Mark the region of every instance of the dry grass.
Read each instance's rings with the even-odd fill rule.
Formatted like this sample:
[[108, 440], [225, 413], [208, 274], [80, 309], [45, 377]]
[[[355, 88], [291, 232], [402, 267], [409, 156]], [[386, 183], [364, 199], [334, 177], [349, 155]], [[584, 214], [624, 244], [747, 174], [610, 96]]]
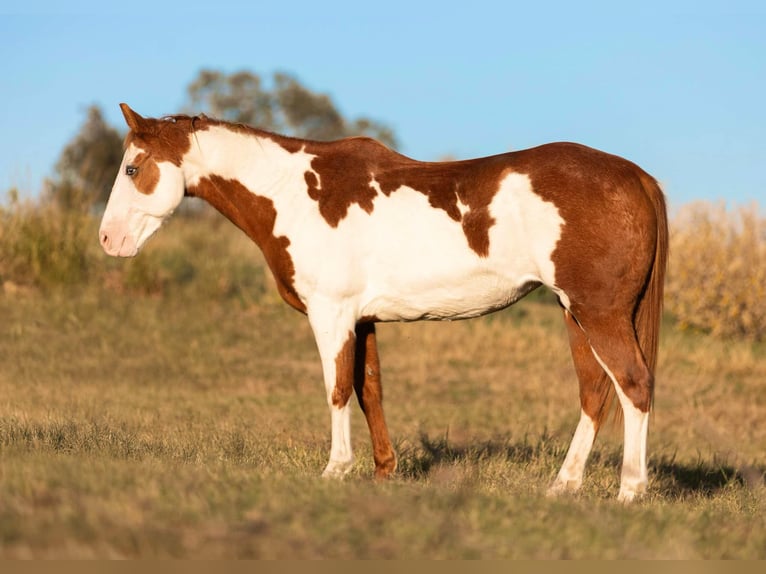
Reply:
[[766, 219], [761, 216], [757, 205], [727, 210], [724, 204], [698, 202], [684, 207], [673, 221], [672, 256], [666, 291], [667, 308], [676, 318], [681, 328], [702, 330], [720, 336], [762, 339], [766, 336]]
[[0, 283], [19, 284], [33, 284], [39, 287], [80, 284], [88, 280], [88, 236], [91, 231], [95, 233], [96, 223], [93, 218], [82, 212], [62, 209], [53, 202], [42, 202], [20, 201], [16, 192], [11, 191], [8, 206], [0, 207]]

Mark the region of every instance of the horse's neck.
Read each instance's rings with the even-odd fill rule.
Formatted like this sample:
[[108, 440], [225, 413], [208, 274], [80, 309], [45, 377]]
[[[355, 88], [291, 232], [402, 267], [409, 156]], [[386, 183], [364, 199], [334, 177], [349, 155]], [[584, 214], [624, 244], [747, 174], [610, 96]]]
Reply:
[[215, 126], [210, 129], [195, 133], [196, 143], [192, 143], [192, 150], [185, 163], [189, 165], [187, 172], [187, 187], [193, 187], [201, 180], [215, 176], [219, 179], [237, 181], [254, 194], [272, 199], [277, 195], [291, 192], [296, 183], [304, 181], [304, 172], [310, 168], [312, 156], [301, 151], [289, 150], [280, 143], [278, 136], [271, 136], [267, 133], [237, 131], [224, 126]]
[[284, 249], [290, 244], [290, 239], [276, 233], [278, 210], [282, 207], [280, 231], [286, 233], [300, 216], [286, 206], [299, 203], [300, 189], [305, 190], [305, 170], [310, 168], [311, 156], [300, 151], [291, 153], [272, 139], [234, 133], [224, 130], [216, 130], [211, 133], [200, 132], [196, 151], [187, 156], [187, 193], [205, 200], [247, 234], [261, 249], [273, 273], [279, 290], [283, 298], [296, 309], [305, 310], [299, 297], [292, 288], [293, 267]]
[[[281, 206], [298, 207], [301, 198], [305, 198], [305, 172], [311, 169], [311, 160], [315, 157], [298, 148], [290, 149], [280, 143], [279, 137], [248, 132], [243, 133], [221, 126], [216, 126], [211, 129], [197, 132], [190, 152], [184, 161], [188, 194], [205, 200], [244, 231], [260, 245], [263, 241], [263, 226], [273, 227], [273, 222], [264, 221], [264, 217], [271, 218]], [[284, 218], [295, 210], [282, 209]]]

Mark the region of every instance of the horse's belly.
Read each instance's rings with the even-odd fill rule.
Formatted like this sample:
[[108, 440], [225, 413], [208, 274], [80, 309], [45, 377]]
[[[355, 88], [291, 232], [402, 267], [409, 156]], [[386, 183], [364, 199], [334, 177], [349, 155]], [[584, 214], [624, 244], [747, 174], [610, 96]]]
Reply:
[[502, 277], [492, 273], [476, 273], [447, 279], [436, 277], [431, 281], [425, 279], [396, 282], [377, 293], [370, 293], [368, 301], [362, 306], [361, 315], [383, 321], [448, 320], [464, 319], [483, 315], [506, 307], [517, 301], [539, 285], [539, 280], [532, 275], [520, 276], [512, 278]]

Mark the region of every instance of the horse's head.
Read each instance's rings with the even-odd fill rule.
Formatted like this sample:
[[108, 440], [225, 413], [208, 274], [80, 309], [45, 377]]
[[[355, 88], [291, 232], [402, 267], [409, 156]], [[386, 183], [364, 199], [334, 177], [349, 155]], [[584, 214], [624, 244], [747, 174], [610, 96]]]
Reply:
[[184, 197], [185, 181], [182, 167], [183, 157], [190, 148], [191, 118], [181, 116], [158, 120], [141, 117], [125, 104], [120, 105], [130, 131], [126, 138], [125, 152], [104, 213], [99, 233], [101, 245], [108, 255], [128, 257], [135, 255], [146, 241], [174, 211]]

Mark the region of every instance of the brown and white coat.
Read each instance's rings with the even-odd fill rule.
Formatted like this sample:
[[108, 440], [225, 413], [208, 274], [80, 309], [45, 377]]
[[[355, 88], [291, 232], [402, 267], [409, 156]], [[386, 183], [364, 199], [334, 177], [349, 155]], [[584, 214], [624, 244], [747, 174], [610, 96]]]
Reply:
[[411, 160], [366, 137], [330, 142], [298, 140], [201, 116], [174, 116], [159, 120], [143, 118], [122, 104], [129, 130], [125, 154], [100, 230], [101, 244], [110, 255], [133, 256], [187, 195], [203, 198], [240, 228], [262, 249], [284, 301], [308, 316], [319, 349], [332, 422], [332, 447], [324, 475], [341, 476], [352, 467], [349, 400], [355, 389], [370, 429], [377, 476], [388, 476], [397, 463], [383, 415], [379, 363], [375, 339], [375, 322], [472, 318], [509, 306], [541, 284], [556, 293], [564, 310], [576, 371], [580, 382], [581, 420], [551, 492], [580, 488], [585, 463], [614, 391], [624, 412], [625, 446], [619, 499], [630, 500], [647, 487], [646, 443], [667, 248], [667, 225], [663, 195], [653, 178], [627, 160], [576, 144], [554, 143], [527, 150], [465, 161], [430, 163]]

